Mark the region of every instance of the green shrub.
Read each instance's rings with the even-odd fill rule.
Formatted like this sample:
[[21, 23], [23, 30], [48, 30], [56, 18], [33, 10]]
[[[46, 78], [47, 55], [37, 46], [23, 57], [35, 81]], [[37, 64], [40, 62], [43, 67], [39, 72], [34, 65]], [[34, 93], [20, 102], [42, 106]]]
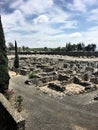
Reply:
[[18, 112], [21, 112], [22, 110], [23, 97], [20, 95], [19, 95], [16, 100], [17, 108]]
[[5, 94], [4, 92], [5, 97], [9, 100], [11, 99], [13, 94], [15, 94], [14, 90], [13, 89], [12, 89], [5, 90]]
[[31, 72], [29, 75], [29, 79], [31, 79], [36, 77], [36, 73], [35, 72]]

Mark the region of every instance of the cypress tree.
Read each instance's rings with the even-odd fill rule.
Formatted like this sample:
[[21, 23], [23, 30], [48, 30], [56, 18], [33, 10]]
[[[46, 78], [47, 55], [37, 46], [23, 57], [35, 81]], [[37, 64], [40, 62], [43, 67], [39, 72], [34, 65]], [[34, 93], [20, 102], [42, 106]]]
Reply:
[[17, 48], [17, 42], [15, 40], [15, 56], [14, 65], [15, 69], [19, 68], [19, 60]]
[[10, 79], [8, 71], [8, 63], [7, 52], [5, 42], [5, 38], [3, 29], [1, 19], [1, 15], [0, 18], [0, 92], [2, 93], [6, 92], [4, 91], [7, 90], [9, 85], [9, 79]]

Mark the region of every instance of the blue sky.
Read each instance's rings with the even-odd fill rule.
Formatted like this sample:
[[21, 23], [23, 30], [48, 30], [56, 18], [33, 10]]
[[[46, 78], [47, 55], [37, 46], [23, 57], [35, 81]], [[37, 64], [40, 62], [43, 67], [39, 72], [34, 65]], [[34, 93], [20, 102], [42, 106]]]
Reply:
[[98, 0], [0, 0], [0, 10], [2, 17], [2, 21], [4, 29], [6, 42], [10, 42], [14, 43], [15, 39], [17, 42], [19, 47], [20, 46], [25, 45], [25, 46], [34, 47], [52, 47], [65, 46], [66, 42], [70, 42], [74, 43], [83, 42], [86, 44], [93, 43], [97, 44], [98, 42]]

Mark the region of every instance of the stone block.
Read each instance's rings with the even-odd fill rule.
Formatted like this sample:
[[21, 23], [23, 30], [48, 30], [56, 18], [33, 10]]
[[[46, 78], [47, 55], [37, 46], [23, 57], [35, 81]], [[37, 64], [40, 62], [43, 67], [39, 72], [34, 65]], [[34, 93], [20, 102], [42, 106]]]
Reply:
[[61, 84], [53, 83], [49, 83], [48, 86], [48, 88], [50, 88], [57, 91], [64, 92], [65, 90], [65, 86], [64, 88]]

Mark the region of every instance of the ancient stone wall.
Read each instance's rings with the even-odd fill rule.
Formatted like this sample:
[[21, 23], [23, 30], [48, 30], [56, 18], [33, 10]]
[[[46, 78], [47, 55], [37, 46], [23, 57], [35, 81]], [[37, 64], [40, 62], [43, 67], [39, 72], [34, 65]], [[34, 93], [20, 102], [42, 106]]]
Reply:
[[18, 113], [14, 109], [7, 100], [1, 93], [0, 96], [0, 130], [25, 130], [25, 121], [23, 117]]

